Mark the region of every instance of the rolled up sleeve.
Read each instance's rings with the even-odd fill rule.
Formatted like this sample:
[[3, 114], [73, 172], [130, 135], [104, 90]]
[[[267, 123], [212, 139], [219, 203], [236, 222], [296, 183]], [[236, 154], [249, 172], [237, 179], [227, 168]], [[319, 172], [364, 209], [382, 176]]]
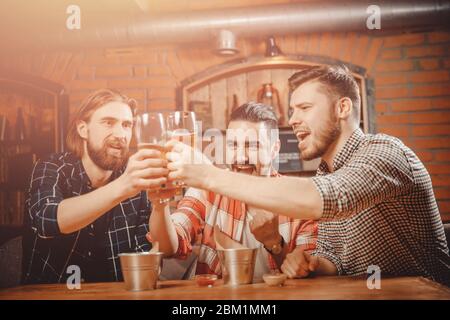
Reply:
[[57, 220], [57, 212], [59, 204], [63, 199], [63, 196], [59, 184], [61, 181], [62, 177], [57, 165], [49, 162], [44, 162], [38, 161], [35, 166], [32, 175], [29, 192], [29, 206], [28, 213], [30, 217], [32, 227], [37, 233], [40, 238], [51, 238], [62, 234], [61, 233]]
[[328, 260], [335, 265], [338, 275], [345, 275], [345, 274], [342, 262], [338, 256], [335, 252], [334, 248], [328, 240], [321, 237], [319, 237], [317, 241], [316, 248], [311, 254], [311, 255], [327, 259]]
[[192, 251], [192, 246], [196, 241], [198, 235], [202, 233], [204, 225], [206, 210], [204, 191], [192, 188], [189, 188], [185, 196], [179, 203], [177, 209], [171, 216], [174, 223], [176, 232], [178, 237], [178, 249], [174, 256], [184, 260]]

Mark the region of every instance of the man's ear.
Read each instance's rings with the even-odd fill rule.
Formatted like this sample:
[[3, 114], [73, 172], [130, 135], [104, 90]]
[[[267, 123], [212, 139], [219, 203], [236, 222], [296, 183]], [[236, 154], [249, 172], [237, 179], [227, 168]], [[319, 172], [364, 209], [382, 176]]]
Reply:
[[347, 119], [352, 115], [353, 107], [353, 103], [351, 99], [347, 97], [342, 97], [338, 102], [338, 118], [343, 119]]
[[81, 120], [77, 123], [77, 131], [81, 138], [87, 140], [88, 136], [88, 132], [87, 123], [85, 121]]

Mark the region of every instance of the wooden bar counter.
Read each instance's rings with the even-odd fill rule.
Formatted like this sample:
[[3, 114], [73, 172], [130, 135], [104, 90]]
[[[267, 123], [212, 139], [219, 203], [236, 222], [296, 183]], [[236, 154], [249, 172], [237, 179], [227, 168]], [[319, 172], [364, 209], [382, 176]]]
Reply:
[[157, 290], [134, 292], [126, 291], [123, 283], [81, 283], [81, 289], [69, 290], [65, 284], [51, 284], [22, 286], [0, 290], [0, 300], [11, 299], [39, 300], [44, 299], [54, 300], [71, 299], [83, 300], [88, 299], [142, 299], [185, 300], [242, 300], [267, 299], [276, 300], [299, 299], [365, 299], [369, 300], [378, 299], [439, 299], [450, 300], [450, 288], [421, 277], [405, 277], [381, 279], [381, 289], [367, 289], [366, 279], [358, 277], [320, 277], [316, 278], [287, 280], [283, 287], [269, 287], [264, 283], [236, 286], [224, 286], [220, 280], [212, 287], [198, 287], [194, 281], [181, 280], [159, 281]]

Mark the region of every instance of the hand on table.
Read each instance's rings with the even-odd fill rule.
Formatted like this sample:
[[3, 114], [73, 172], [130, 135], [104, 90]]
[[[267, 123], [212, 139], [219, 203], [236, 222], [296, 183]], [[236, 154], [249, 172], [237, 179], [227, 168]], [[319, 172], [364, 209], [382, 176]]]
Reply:
[[296, 248], [291, 253], [287, 254], [285, 259], [281, 267], [281, 271], [289, 277], [287, 278], [301, 278], [306, 277], [312, 272], [316, 271], [319, 266], [319, 261], [318, 257], [311, 255], [300, 248]]

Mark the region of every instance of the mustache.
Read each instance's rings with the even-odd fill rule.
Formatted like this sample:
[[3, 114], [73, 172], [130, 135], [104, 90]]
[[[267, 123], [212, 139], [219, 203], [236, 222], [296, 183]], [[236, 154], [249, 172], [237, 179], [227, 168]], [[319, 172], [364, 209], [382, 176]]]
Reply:
[[123, 139], [113, 139], [105, 142], [105, 145], [109, 147], [124, 149], [127, 148], [127, 144], [125, 140]]
[[293, 129], [294, 133], [301, 132], [311, 132], [311, 131], [308, 127], [304, 126], [294, 126]]
[[230, 164], [235, 167], [238, 166], [249, 166], [256, 167], [255, 164], [248, 162], [250, 161], [246, 161], [244, 162], [240, 162], [242, 163], [234, 162]]

